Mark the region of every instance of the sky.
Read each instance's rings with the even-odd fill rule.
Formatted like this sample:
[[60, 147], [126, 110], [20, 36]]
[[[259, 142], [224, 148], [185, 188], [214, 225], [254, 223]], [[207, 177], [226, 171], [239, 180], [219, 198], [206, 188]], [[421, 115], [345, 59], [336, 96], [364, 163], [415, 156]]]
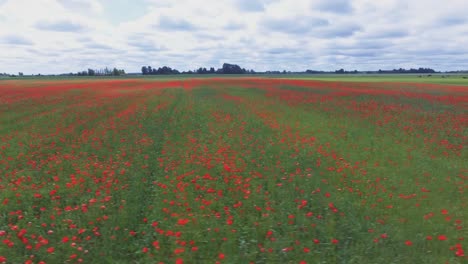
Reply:
[[238, 64], [242, 67], [259, 71], [274, 70], [303, 71], [307, 69], [328, 71], [343, 68], [347, 70], [370, 70], [419, 67], [428, 67], [441, 70], [468, 70], [468, 0], [233, 0], [0, 0], [0, 72], [34, 74], [54, 74], [109, 67], [123, 68], [128, 72], [140, 72], [142, 65], [157, 67], [167, 66], [181, 70], [191, 70], [201, 67], [211, 67], [220, 68], [224, 62]]

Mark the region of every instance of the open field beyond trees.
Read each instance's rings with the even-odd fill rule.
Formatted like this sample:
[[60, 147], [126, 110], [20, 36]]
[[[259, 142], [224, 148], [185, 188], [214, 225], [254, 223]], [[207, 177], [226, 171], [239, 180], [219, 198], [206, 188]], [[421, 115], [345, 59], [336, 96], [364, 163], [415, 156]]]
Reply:
[[386, 263], [468, 263], [468, 149], [468, 86], [445, 84], [403, 82], [355, 82], [262, 78], [238, 78], [157, 80], [141, 79], [0, 80], [0, 263]]

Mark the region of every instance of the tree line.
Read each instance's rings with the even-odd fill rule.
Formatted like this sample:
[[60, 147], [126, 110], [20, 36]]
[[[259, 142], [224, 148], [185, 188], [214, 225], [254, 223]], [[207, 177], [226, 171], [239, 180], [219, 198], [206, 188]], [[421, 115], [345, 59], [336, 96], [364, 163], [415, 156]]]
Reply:
[[118, 69], [114, 67], [113, 69], [110, 69], [107, 67], [103, 69], [93, 69], [89, 68], [88, 70], [81, 71], [75, 74], [71, 73], [70, 74], [70, 75], [85, 76], [115, 76], [126, 75], [125, 70], [121, 69]]
[[[236, 64], [224, 63], [221, 68], [216, 69], [213, 67], [208, 68], [202, 67], [194, 70], [182, 71], [166, 66], [160, 67], [158, 68], [150, 66], [141, 66], [141, 75], [166, 75], [189, 74], [276, 74], [354, 74], [425, 74], [442, 73], [444, 72], [438, 72], [431, 68], [422, 68], [424, 67], [406, 69], [402, 68], [390, 70], [365, 71], [351, 70], [346, 70], [342, 68], [337, 70], [327, 71], [314, 70], [308, 69], [304, 71], [285, 71], [287, 70], [280, 71], [276, 70], [270, 71], [257, 72], [253, 70], [248, 70]], [[57, 74], [60, 76], [119, 76], [127, 74], [124, 69], [112, 68], [107, 67], [100, 69], [89, 69], [73, 73]], [[0, 73], [0, 77], [11, 77], [34, 76], [42, 76], [41, 74], [33, 75], [26, 75], [21, 72], [17, 74]], [[447, 73], [451, 73], [466, 74], [468, 71], [452, 71]], [[55, 76], [55, 74], [51, 74], [50, 76]]]
[[142, 66], [141, 71], [142, 75], [155, 75], [178, 74], [253, 74], [256, 72], [253, 70], [247, 70], [244, 68], [242, 68], [238, 65], [234, 64], [224, 63], [221, 68], [215, 70], [215, 68], [211, 67], [208, 69], [204, 67], [201, 67], [195, 70], [184, 71], [180, 72], [179, 70], [170, 68], [166, 66], [157, 68], [157, 69], [151, 66]]
[[378, 70], [378, 73], [397, 73], [395, 74], [408, 73], [420, 74], [427, 73], [435, 73], [437, 72], [433, 69], [429, 68], [423, 68], [421, 67], [417, 69], [409, 68], [411, 69], [404, 69], [402, 68], [390, 70]]

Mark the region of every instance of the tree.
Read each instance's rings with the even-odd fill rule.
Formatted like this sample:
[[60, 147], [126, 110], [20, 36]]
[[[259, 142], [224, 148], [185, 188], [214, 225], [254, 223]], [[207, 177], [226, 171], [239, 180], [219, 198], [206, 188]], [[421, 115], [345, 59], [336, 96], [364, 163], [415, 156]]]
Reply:
[[143, 66], [141, 70], [143, 75], [147, 75], [148, 73], [148, 68], [145, 66]]
[[148, 74], [153, 74], [153, 71], [151, 66], [148, 66]]
[[88, 71], [88, 75], [91, 76], [95, 76], [95, 70], [89, 68]]
[[245, 69], [244, 71], [239, 65], [234, 64], [224, 63], [221, 69], [220, 69], [217, 71], [223, 74], [241, 74], [245, 73]]
[[196, 73], [199, 74], [207, 74], [208, 72], [209, 71], [205, 68], [199, 67], [201, 68], [197, 69]]

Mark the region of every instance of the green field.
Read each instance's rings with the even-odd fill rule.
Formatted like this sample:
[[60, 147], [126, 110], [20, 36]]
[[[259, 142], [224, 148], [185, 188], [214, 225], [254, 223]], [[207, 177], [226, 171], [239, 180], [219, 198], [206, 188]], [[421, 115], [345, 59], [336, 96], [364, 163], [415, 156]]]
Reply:
[[308, 76], [232, 78], [196, 78], [192, 76], [137, 78], [41, 78], [0, 80], [0, 263], [153, 263], [467, 263], [468, 259], [468, 181], [468, 80], [458, 76], [443, 77], [391, 76]]
[[[103, 77], [82, 77], [77, 76], [73, 77], [67, 76], [45, 76], [39, 77], [35, 76], [29, 77], [22, 77], [19, 79], [34, 80], [61, 80], [80, 79], [84, 80], [107, 79], [135, 79], [160, 80], [202, 79], [211, 78], [222, 78], [226, 79], [239, 78], [263, 78], [286, 79], [295, 79], [344, 82], [396, 82], [419, 83], [428, 83], [454, 85], [468, 86], [468, 74], [431, 74], [430, 76], [427, 74], [260, 74], [228, 75], [207, 74], [203, 75], [189, 74], [182, 74], [180, 75], [160, 75], [154, 76], [130, 75], [114, 77], [115, 76]], [[0, 80], [18, 80], [18, 78], [10, 78], [0, 77]]]

